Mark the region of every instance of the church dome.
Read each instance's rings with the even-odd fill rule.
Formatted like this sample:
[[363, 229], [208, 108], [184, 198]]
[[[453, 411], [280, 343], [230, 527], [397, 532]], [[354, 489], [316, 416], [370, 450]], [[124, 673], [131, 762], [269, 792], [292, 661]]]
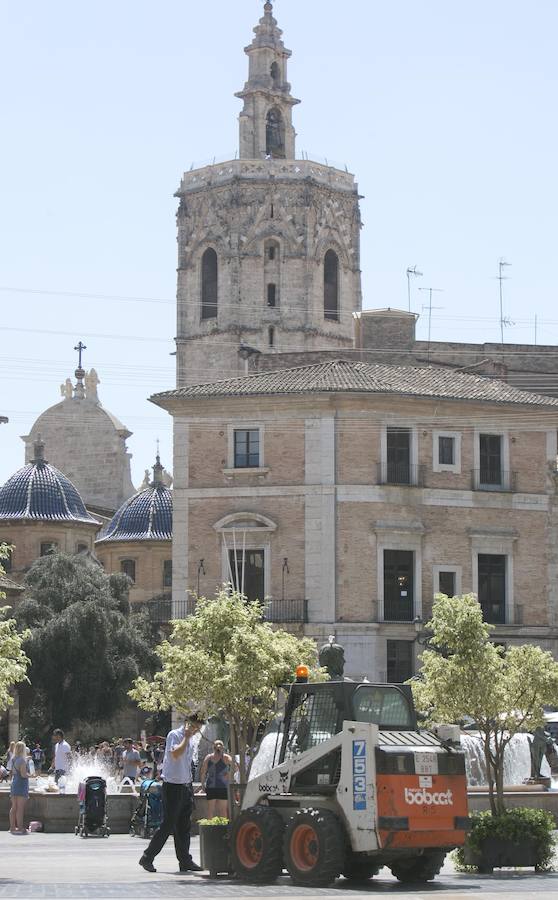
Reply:
[[154, 477], [150, 485], [125, 501], [110, 521], [99, 534], [96, 544], [119, 541], [159, 541], [172, 540], [172, 515], [173, 505], [172, 492], [163, 481], [163, 468], [158, 455], [153, 469]]
[[79, 522], [96, 525], [100, 524], [88, 512], [78, 491], [72, 482], [61, 472], [44, 459], [44, 445], [40, 439], [35, 442], [34, 459], [14, 474], [0, 489], [0, 520], [27, 520], [61, 522]]
[[130, 456], [125, 442], [132, 434], [119, 419], [103, 407], [98, 396], [99, 377], [94, 369], [87, 371], [78, 366], [75, 386], [69, 378], [60, 386], [64, 399], [46, 410], [37, 418], [28, 435], [22, 436], [26, 446], [26, 462], [32, 459], [34, 443], [40, 434], [46, 445], [51, 462], [69, 477], [80, 493], [87, 507], [110, 517], [135, 491], [130, 474]]

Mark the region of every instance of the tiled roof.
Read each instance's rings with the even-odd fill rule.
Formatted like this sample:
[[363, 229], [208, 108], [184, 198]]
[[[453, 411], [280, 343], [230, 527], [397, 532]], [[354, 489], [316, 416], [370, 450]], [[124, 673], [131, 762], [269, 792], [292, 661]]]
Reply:
[[28, 520], [80, 522], [91, 524], [99, 524], [87, 511], [79, 493], [70, 480], [57, 469], [41, 458], [26, 465], [12, 476], [0, 489], [0, 520]]
[[127, 500], [115, 514], [111, 520], [101, 531], [96, 543], [115, 541], [172, 540], [172, 491], [164, 484], [160, 482], [152, 485]]
[[208, 383], [188, 386], [153, 395], [150, 400], [164, 407], [167, 400], [260, 395], [286, 395], [331, 392], [357, 392], [454, 399], [500, 403], [558, 407], [558, 399], [519, 390], [503, 381], [434, 366], [424, 367], [384, 365], [335, 360], [310, 365], [259, 373]]

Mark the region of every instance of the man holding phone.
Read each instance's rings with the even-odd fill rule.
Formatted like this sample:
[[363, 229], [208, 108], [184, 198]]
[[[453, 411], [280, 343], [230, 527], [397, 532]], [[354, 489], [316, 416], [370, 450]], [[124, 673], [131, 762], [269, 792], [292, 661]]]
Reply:
[[162, 790], [163, 815], [162, 822], [139, 861], [139, 865], [149, 872], [157, 872], [152, 862], [165, 844], [169, 836], [173, 834], [176, 854], [181, 872], [200, 871], [201, 867], [194, 862], [190, 853], [190, 833], [191, 819], [194, 803], [192, 780], [192, 760], [194, 749], [192, 738], [201, 728], [203, 721], [196, 713], [185, 717], [184, 724], [167, 735], [162, 770], [163, 785]]

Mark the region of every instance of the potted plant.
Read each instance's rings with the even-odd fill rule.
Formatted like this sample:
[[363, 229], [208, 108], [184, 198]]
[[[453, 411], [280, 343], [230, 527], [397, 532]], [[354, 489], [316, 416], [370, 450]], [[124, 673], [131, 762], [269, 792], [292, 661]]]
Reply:
[[460, 848], [456, 854], [458, 867], [474, 866], [482, 873], [491, 873], [494, 867], [512, 867], [533, 866], [540, 871], [550, 868], [554, 846], [553, 831], [555, 827], [553, 816], [548, 811], [528, 808], [515, 808], [499, 816], [494, 816], [488, 811], [474, 814], [472, 818], [472, 828], [464, 848]]
[[198, 821], [200, 841], [201, 868], [208, 870], [212, 878], [216, 877], [218, 873], [224, 872], [228, 873], [232, 871], [229, 849], [229, 819], [217, 816], [210, 819], [205, 818]]

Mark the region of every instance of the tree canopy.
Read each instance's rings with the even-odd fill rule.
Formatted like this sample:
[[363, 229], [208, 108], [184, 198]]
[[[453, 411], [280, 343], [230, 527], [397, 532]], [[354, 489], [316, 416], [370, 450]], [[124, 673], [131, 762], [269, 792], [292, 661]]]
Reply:
[[[16, 622], [13, 618], [5, 619], [9, 607], [0, 607], [0, 712], [4, 712], [13, 702], [11, 690], [15, 685], [25, 680], [27, 667], [29, 661], [23, 649], [23, 642], [25, 635], [18, 634]], [[0, 560], [7, 558], [10, 548], [5, 544], [0, 544]], [[0, 562], [0, 575], [4, 575], [5, 571]], [[5, 594], [0, 591], [0, 601], [5, 599]]]
[[432, 631], [431, 645], [436, 649], [424, 651], [419, 679], [411, 681], [416, 707], [426, 713], [431, 721], [458, 723], [468, 716], [474, 721], [482, 738], [487, 768], [492, 813], [504, 811], [503, 784], [503, 769], [504, 751], [512, 737], [519, 732], [531, 731], [544, 723], [543, 706], [556, 703], [558, 693], [558, 665], [550, 653], [530, 644], [513, 646], [505, 650], [491, 642], [492, 626], [483, 621], [482, 610], [474, 594], [451, 598], [438, 594], [434, 602], [432, 618], [426, 627]]
[[134, 679], [153, 670], [156, 659], [140, 620], [131, 617], [128, 599], [128, 578], [120, 575], [107, 575], [96, 561], [86, 556], [57, 553], [40, 558], [32, 565], [25, 579], [26, 595], [17, 608], [17, 621], [30, 630], [24, 645], [31, 662], [29, 674], [32, 688], [31, 699], [24, 714], [25, 724], [44, 730], [56, 727], [68, 728], [75, 719], [98, 721], [110, 718], [128, 702], [127, 693]]
[[250, 732], [273, 715], [278, 686], [293, 681], [296, 665], [307, 664], [315, 681], [325, 677], [317, 662], [317, 649], [314, 641], [306, 638], [301, 639], [283, 630], [275, 629], [262, 620], [263, 607], [258, 603], [248, 603], [240, 594], [221, 590], [214, 599], [198, 598], [194, 615], [174, 622], [170, 639], [161, 643], [157, 650], [162, 666], [152, 681], [138, 678], [130, 695], [144, 708], [150, 710], [173, 707], [182, 711], [194, 708], [208, 715], [220, 713], [229, 722], [233, 744], [231, 749], [240, 756], [241, 778], [245, 778], [243, 750], [249, 739]]

